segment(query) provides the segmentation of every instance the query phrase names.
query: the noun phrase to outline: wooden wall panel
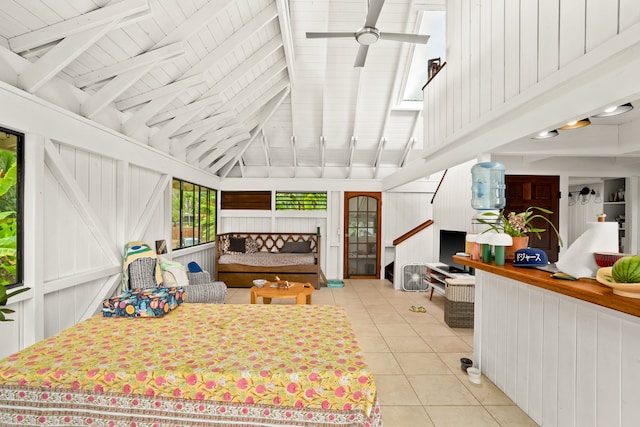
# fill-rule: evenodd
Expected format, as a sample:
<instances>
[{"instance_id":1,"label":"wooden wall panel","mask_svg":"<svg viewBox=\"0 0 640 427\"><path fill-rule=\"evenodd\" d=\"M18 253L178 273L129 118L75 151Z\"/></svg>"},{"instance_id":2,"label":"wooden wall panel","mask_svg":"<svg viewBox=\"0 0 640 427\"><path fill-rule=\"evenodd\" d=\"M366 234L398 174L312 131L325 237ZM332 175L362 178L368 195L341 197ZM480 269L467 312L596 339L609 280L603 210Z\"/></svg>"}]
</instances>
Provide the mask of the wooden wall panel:
<instances>
[{"instance_id":1,"label":"wooden wall panel","mask_svg":"<svg viewBox=\"0 0 640 427\"><path fill-rule=\"evenodd\" d=\"M537 65L538 73L538 82L547 77L558 69L559 41L559 4L560 0L539 0L538 11L538 18L543 30L538 30L538 61Z\"/></svg>"},{"instance_id":2,"label":"wooden wall panel","mask_svg":"<svg viewBox=\"0 0 640 427\"><path fill-rule=\"evenodd\" d=\"M640 3L636 0L619 0L620 9L619 18L620 21L619 26L619 31L621 32L636 24L640 21Z\"/></svg>"},{"instance_id":3,"label":"wooden wall panel","mask_svg":"<svg viewBox=\"0 0 640 427\"><path fill-rule=\"evenodd\" d=\"M560 68L564 66L583 55L585 51L585 0L563 0L560 4L560 30L559 39L560 43L559 52L559 60Z\"/></svg>"},{"instance_id":4,"label":"wooden wall panel","mask_svg":"<svg viewBox=\"0 0 640 427\"><path fill-rule=\"evenodd\" d=\"M622 340L620 348L621 358L621 384L620 391L623 396L637 396L638 392L638 384L640 384L640 369L638 369L638 355L640 355L640 325L634 318L633 321L623 318L621 326L621 334ZM640 405L627 404L622 407L621 414L621 421L623 426L633 426L640 418Z\"/></svg>"},{"instance_id":5,"label":"wooden wall panel","mask_svg":"<svg viewBox=\"0 0 640 427\"><path fill-rule=\"evenodd\" d=\"M538 32L539 28L538 15L538 0L520 0L520 45L519 49L520 55L520 91L523 91L537 83L538 79L537 73L538 65L538 54L539 50L538 41Z\"/></svg>"},{"instance_id":6,"label":"wooden wall panel","mask_svg":"<svg viewBox=\"0 0 640 427\"><path fill-rule=\"evenodd\" d=\"M505 97L505 101L510 99L519 94L520 90L520 3L516 2L505 0L504 8L505 30L504 86Z\"/></svg>"},{"instance_id":7,"label":"wooden wall panel","mask_svg":"<svg viewBox=\"0 0 640 427\"><path fill-rule=\"evenodd\" d=\"M474 339L474 359L480 360L482 372L523 409L536 423L546 426L592 426L611 425L628 426L635 425L639 411L633 397L640 393L640 372L633 368L638 362L640 319L478 270L476 277L476 335Z\"/></svg>"},{"instance_id":8,"label":"wooden wall panel","mask_svg":"<svg viewBox=\"0 0 640 427\"><path fill-rule=\"evenodd\" d=\"M615 36L618 32L618 15L619 13L617 1L586 0L586 33L585 42L587 51L590 51L607 40Z\"/></svg>"},{"instance_id":9,"label":"wooden wall panel","mask_svg":"<svg viewBox=\"0 0 640 427\"><path fill-rule=\"evenodd\" d=\"M480 0L480 25L479 48L479 55L480 61L479 68L479 109L480 115L485 114L491 110L492 100L491 101L492 89L492 4L492 0Z\"/></svg>"},{"instance_id":10,"label":"wooden wall panel","mask_svg":"<svg viewBox=\"0 0 640 427\"><path fill-rule=\"evenodd\" d=\"M505 17L504 0L491 0L491 21L490 25L491 47L491 64L490 68L491 78L491 109L502 104L505 99L505 88L504 84L505 74Z\"/></svg>"}]
</instances>

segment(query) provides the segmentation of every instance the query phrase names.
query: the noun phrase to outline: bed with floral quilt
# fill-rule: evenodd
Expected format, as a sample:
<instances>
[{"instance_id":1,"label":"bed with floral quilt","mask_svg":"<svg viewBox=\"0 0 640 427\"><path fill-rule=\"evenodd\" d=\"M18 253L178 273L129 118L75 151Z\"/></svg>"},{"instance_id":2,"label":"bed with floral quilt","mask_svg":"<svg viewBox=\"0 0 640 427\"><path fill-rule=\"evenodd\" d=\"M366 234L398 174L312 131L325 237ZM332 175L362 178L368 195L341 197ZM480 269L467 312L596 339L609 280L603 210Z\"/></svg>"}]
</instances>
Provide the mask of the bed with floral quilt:
<instances>
[{"instance_id":1,"label":"bed with floral quilt","mask_svg":"<svg viewBox=\"0 0 640 427\"><path fill-rule=\"evenodd\" d=\"M343 307L326 305L203 305L183 304L162 317L136 318L95 316L0 361L0 425L5 426L195 426L228 425L241 426L335 426L376 427L382 425L374 379L364 360Z\"/></svg>"}]
</instances>

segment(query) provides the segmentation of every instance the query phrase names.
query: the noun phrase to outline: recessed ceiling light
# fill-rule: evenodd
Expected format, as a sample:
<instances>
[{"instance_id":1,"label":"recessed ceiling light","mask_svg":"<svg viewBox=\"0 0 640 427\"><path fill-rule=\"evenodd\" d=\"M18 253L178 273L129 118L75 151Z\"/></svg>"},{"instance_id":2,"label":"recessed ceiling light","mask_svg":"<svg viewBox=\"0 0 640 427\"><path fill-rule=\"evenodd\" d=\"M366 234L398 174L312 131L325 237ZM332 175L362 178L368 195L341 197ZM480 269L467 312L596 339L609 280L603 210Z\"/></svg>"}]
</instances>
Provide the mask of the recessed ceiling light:
<instances>
[{"instance_id":1,"label":"recessed ceiling light","mask_svg":"<svg viewBox=\"0 0 640 427\"><path fill-rule=\"evenodd\" d=\"M552 138L556 136L560 133L556 130L551 130L549 131L544 131L537 134L536 136L532 137L532 139L545 139Z\"/></svg>"},{"instance_id":2,"label":"recessed ceiling light","mask_svg":"<svg viewBox=\"0 0 640 427\"><path fill-rule=\"evenodd\" d=\"M565 130L576 129L578 128L587 126L591 124L591 123L588 117L584 119L567 123L567 125L560 127L559 130Z\"/></svg>"},{"instance_id":3,"label":"recessed ceiling light","mask_svg":"<svg viewBox=\"0 0 640 427\"><path fill-rule=\"evenodd\" d=\"M627 103L622 105L610 107L606 109L601 113L591 116L595 118L600 118L609 117L625 113L632 110L634 108L631 103Z\"/></svg>"}]
</instances>

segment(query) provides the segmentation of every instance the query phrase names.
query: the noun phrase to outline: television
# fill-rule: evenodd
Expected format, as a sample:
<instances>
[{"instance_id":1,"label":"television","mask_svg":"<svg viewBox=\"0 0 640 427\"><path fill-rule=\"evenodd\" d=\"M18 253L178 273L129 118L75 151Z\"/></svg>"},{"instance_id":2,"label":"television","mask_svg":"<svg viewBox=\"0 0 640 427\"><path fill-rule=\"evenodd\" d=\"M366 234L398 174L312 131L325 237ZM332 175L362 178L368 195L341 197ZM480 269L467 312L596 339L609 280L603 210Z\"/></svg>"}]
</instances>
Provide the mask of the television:
<instances>
[{"instance_id":1,"label":"television","mask_svg":"<svg viewBox=\"0 0 640 427\"><path fill-rule=\"evenodd\" d=\"M447 271L454 273L461 273L470 272L468 267L454 261L453 256L459 252L465 252L466 236L466 231L446 230L440 229L440 236L439 262L448 266Z\"/></svg>"}]
</instances>

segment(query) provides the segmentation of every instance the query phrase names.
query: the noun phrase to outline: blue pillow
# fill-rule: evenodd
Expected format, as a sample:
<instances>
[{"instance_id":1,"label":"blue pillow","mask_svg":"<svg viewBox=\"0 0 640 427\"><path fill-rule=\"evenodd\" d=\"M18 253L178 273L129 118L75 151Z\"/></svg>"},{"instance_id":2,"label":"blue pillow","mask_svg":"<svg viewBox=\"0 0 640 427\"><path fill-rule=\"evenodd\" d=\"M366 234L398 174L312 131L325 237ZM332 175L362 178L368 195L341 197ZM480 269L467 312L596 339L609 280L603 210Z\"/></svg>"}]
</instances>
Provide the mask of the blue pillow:
<instances>
[{"instance_id":1,"label":"blue pillow","mask_svg":"<svg viewBox=\"0 0 640 427\"><path fill-rule=\"evenodd\" d=\"M203 271L201 267L194 261L188 263L188 271L191 273L196 273L201 272Z\"/></svg>"}]
</instances>

